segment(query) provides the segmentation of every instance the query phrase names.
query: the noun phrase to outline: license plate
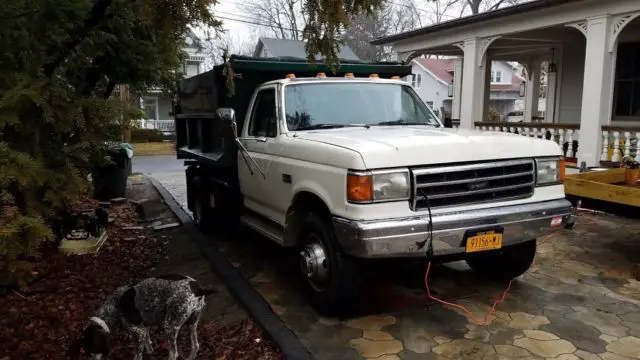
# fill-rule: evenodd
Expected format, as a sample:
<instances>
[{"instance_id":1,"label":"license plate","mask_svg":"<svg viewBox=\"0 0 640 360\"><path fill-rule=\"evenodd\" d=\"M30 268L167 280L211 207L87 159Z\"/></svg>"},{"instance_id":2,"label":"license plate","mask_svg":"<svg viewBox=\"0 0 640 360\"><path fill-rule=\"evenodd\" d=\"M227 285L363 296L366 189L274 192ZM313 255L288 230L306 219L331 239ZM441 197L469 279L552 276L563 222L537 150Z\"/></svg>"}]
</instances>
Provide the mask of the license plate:
<instances>
[{"instance_id":1,"label":"license plate","mask_svg":"<svg viewBox=\"0 0 640 360\"><path fill-rule=\"evenodd\" d=\"M466 243L466 252L469 253L476 252L499 249L502 247L503 238L503 234L499 232L495 231L482 231L474 234L468 237Z\"/></svg>"}]
</instances>

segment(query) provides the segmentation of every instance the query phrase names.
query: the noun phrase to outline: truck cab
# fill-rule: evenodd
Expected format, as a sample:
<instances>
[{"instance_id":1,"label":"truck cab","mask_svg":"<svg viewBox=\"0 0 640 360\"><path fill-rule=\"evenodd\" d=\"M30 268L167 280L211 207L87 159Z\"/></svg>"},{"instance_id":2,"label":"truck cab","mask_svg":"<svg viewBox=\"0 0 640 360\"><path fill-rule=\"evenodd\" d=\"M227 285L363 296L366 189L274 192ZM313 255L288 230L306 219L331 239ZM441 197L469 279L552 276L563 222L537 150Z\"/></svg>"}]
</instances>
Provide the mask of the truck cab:
<instances>
[{"instance_id":1,"label":"truck cab","mask_svg":"<svg viewBox=\"0 0 640 360\"><path fill-rule=\"evenodd\" d=\"M399 64L380 64L369 74L372 65L348 64L339 76L328 77L322 70L311 76L305 63L283 65L290 71L275 79L254 83L240 101L208 107L212 114L176 111L178 157L188 159L187 177L189 206L196 222L203 231L234 231L238 225L249 227L282 247L295 249L300 271L312 301L323 310L335 311L349 306L358 295L361 263L373 259L396 259L438 261L466 260L473 270L495 280L510 280L525 273L534 261L536 240L560 228L569 219L571 204L565 199L563 186L564 164L560 150L554 142L511 134L445 128L438 118L407 83L399 79L411 70ZM194 99L181 90L177 104L194 104ZM215 93L221 93L221 85L212 86ZM185 83L180 89L194 89Z\"/></svg>"}]
</instances>

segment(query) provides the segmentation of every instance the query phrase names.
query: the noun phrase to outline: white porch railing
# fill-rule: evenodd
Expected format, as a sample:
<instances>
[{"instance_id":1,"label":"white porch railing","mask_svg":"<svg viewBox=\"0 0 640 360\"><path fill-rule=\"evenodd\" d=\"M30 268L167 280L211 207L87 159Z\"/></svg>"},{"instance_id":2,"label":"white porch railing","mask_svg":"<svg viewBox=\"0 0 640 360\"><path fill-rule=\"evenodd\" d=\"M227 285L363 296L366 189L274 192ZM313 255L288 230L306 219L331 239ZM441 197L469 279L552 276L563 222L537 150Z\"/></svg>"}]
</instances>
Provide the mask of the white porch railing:
<instances>
[{"instance_id":1,"label":"white porch railing","mask_svg":"<svg viewBox=\"0 0 640 360\"><path fill-rule=\"evenodd\" d=\"M618 127L620 126L602 126L602 141L601 162L607 162L616 163L621 161L624 156L628 156L635 157L636 160L640 161L639 141L640 139L640 126Z\"/></svg>"},{"instance_id":2,"label":"white porch railing","mask_svg":"<svg viewBox=\"0 0 640 360\"><path fill-rule=\"evenodd\" d=\"M475 129L486 131L497 131L518 134L523 136L534 137L555 141L560 147L565 157L570 158L575 158L576 156L579 144L579 124L555 124L533 123L506 123L484 122L475 122Z\"/></svg>"},{"instance_id":3,"label":"white porch railing","mask_svg":"<svg viewBox=\"0 0 640 360\"><path fill-rule=\"evenodd\" d=\"M519 134L525 136L542 138L555 141L561 148L565 157L569 159L576 158L579 142L580 129L579 124L556 124L534 123L516 123L475 122L475 129L487 131L498 131ZM631 156L640 162L640 126L635 126L622 127L616 126L603 126L601 134L602 138L602 148L600 152L600 160L603 165L616 166L621 161L624 156Z\"/></svg>"},{"instance_id":4,"label":"white porch railing","mask_svg":"<svg viewBox=\"0 0 640 360\"><path fill-rule=\"evenodd\" d=\"M175 125L174 120L140 120L141 126L142 128L151 129L157 129L165 133L175 133Z\"/></svg>"}]
</instances>

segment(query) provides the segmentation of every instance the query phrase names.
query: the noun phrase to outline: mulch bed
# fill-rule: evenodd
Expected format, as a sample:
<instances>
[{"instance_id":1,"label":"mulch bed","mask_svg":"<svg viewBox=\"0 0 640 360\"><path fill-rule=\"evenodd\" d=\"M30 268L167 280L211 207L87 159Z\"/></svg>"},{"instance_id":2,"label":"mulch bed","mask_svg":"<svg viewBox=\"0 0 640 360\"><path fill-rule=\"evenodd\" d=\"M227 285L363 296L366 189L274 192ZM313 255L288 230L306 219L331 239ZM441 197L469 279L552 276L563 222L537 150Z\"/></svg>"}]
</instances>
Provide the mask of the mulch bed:
<instances>
[{"instance_id":1,"label":"mulch bed","mask_svg":"<svg viewBox=\"0 0 640 360\"><path fill-rule=\"evenodd\" d=\"M33 359L64 359L67 348L80 332L89 316L97 309L105 297L121 285L140 279L155 265L169 257L165 239L156 238L148 231L121 230L120 227L132 226L138 217L132 204L113 204L109 210L113 222L108 229L108 240L97 255L69 256L57 253L54 248L44 249L44 257L34 265L33 277L42 279L32 284L29 290L21 294L14 292L0 296L0 307L2 314L0 321L0 359L22 360ZM214 323L201 323L199 329L200 349L198 359L282 359L278 349L265 339L262 330L249 319L240 323L218 328ZM117 334L111 359L132 359L133 342ZM186 356L189 351L188 335L185 328L180 335L181 356ZM146 359L167 359L167 351L165 346L156 346L156 352ZM151 336L156 345L164 340L160 332ZM87 200L84 204L95 205L93 201Z\"/></svg>"}]
</instances>

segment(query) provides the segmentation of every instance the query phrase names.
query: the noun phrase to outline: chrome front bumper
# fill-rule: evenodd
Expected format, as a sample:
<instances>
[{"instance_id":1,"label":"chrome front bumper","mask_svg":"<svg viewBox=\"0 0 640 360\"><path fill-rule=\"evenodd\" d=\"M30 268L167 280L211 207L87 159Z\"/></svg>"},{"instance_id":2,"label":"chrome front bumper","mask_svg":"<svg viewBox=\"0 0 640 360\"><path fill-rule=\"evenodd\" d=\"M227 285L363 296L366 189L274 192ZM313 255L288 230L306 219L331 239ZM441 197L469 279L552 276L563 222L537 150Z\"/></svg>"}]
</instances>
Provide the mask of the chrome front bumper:
<instances>
[{"instance_id":1,"label":"chrome front bumper","mask_svg":"<svg viewBox=\"0 0 640 360\"><path fill-rule=\"evenodd\" d=\"M432 215L434 256L465 253L465 233L470 230L481 230L486 228L499 227L504 229L503 247L542 237L563 227L571 215L571 203L564 199L503 207L498 207ZM337 239L348 254L362 258L391 258L424 256L426 248L420 249L417 244L427 239L429 216L418 216L416 217L398 218L370 221L357 221L334 217L333 223ZM552 225L552 219L557 222L561 218L563 222Z\"/></svg>"}]
</instances>

